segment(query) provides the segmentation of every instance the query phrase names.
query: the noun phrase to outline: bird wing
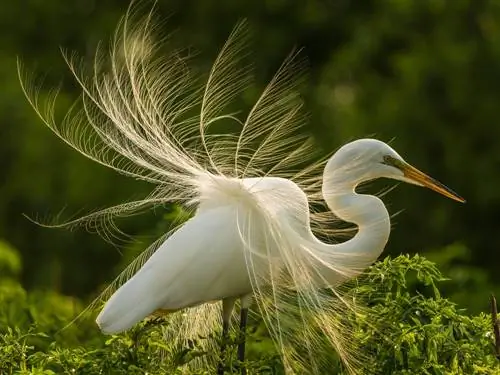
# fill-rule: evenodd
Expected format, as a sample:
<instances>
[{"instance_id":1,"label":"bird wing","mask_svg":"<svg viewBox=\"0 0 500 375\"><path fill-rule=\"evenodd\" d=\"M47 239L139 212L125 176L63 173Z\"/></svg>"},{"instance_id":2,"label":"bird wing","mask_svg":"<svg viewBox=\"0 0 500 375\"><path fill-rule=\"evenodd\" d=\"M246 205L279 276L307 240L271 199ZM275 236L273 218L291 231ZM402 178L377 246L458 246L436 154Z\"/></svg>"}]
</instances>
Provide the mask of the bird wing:
<instances>
[{"instance_id":1,"label":"bird wing","mask_svg":"<svg viewBox=\"0 0 500 375\"><path fill-rule=\"evenodd\" d=\"M96 320L105 333L115 333L128 329L158 309L175 310L219 299L246 294L252 290L248 279L241 241L236 224L237 220L237 213L234 207L223 207L198 213L169 237L147 261L138 272L113 294Z\"/></svg>"}]
</instances>

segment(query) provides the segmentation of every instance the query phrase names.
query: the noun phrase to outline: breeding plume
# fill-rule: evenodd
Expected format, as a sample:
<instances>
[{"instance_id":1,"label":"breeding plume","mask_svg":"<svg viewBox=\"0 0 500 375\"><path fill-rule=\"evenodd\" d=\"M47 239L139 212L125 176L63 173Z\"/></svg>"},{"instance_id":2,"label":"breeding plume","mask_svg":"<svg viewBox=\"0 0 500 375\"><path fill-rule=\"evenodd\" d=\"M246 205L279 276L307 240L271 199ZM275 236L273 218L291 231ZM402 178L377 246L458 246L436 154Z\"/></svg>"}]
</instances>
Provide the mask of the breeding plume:
<instances>
[{"instance_id":1,"label":"breeding plume","mask_svg":"<svg viewBox=\"0 0 500 375\"><path fill-rule=\"evenodd\" d=\"M43 109L27 85L23 87L31 103L47 126L68 145L95 161L131 177L150 182L153 188L147 197L93 213L59 225L71 227L82 224L95 228L109 240L113 240L113 218L135 214L173 202L184 206L192 215L188 220L160 238L126 269L106 290L97 303L107 301L97 317L97 324L107 335L124 331L159 310L171 314L165 333L167 342L178 343L191 337L206 336L222 323L224 336L228 330L235 303L240 302L241 330L245 329L248 308L253 305L262 317L282 357L286 372L323 373L315 352L319 342L328 344L340 357L349 370L356 372L363 364L349 329L342 324L341 315L357 308L350 297L339 292L342 283L357 275L374 262L384 249L390 233L390 218L384 205L378 197L356 193L359 183L383 177L428 187L452 199L463 201L457 194L413 167L388 145L375 139L362 139L346 144L327 159L318 159L313 141L304 135L302 103L296 89L301 80L302 60L293 53L287 58L247 111L234 111L240 95L252 85L251 68L245 64L247 39L244 22L236 26L205 76L190 67L191 54L187 51L169 49L168 43L157 44L153 35L158 29L150 14L140 20L130 10L120 24L108 52L99 48L91 65L66 55L67 62L82 90L81 98L60 124L55 121L53 100ZM343 242L327 241L344 232L337 227L340 220L357 225L356 234ZM207 356L194 362L198 366L215 366L220 359ZM245 358L243 342L238 353L240 359Z\"/></svg>"}]
</instances>

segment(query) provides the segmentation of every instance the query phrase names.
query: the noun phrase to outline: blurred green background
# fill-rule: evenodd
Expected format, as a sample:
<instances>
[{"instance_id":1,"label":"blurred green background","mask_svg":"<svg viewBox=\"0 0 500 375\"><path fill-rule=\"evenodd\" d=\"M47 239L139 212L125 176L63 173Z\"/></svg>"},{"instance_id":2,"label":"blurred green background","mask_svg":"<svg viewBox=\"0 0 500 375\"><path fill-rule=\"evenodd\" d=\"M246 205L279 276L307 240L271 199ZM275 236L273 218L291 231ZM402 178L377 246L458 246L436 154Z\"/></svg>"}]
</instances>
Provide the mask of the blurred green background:
<instances>
[{"instance_id":1,"label":"blurred green background","mask_svg":"<svg viewBox=\"0 0 500 375\"><path fill-rule=\"evenodd\" d=\"M157 0L158 13L166 22L164 32L174 31L177 43L201 51L199 62L207 68L238 19L247 18L254 31L253 60L257 66L258 82L263 84L293 47L298 45L309 58L310 74L303 92L310 118L308 128L326 154L354 138L372 136L391 143L408 161L451 187L467 199L467 204L462 205L417 187L401 185L384 197L391 213L402 212L394 218L394 229L385 254L420 252L439 263L444 273L454 281L444 293L474 312L488 309L487 295L500 286L500 237L497 233L500 217L500 128L498 124L500 100L500 0L308 0L296 1L274 0ZM26 288L47 289L87 299L119 271L123 264L122 254L144 247L167 225L161 211L122 222L125 231L140 238L140 242L118 249L82 229L73 232L40 228L22 215L49 217L64 209L68 215L118 203L145 194L151 188L145 184L126 178L89 161L63 144L38 119L22 94L17 75L16 58L20 57L27 68L45 74L45 90L63 81L61 100L69 103L78 93L60 54L60 46L91 58L99 41L108 39L128 5L126 1L56 0L20 0L3 3L0 15L0 226L0 238L21 253L23 266L21 277ZM393 185L385 180L380 186Z\"/></svg>"}]
</instances>

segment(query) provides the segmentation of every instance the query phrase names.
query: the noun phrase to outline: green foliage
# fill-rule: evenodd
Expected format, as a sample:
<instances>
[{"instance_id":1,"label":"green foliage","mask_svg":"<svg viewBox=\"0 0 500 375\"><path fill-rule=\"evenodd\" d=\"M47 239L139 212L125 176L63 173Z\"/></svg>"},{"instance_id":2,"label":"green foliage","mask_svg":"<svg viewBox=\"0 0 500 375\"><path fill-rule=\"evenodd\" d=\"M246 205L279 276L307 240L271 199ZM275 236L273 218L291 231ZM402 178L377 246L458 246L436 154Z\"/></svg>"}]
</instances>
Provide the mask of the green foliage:
<instances>
[{"instance_id":1,"label":"green foliage","mask_svg":"<svg viewBox=\"0 0 500 375\"><path fill-rule=\"evenodd\" d=\"M358 291L370 306L369 320L359 321L359 339L364 341L363 348L375 359L372 364L373 374L489 374L499 372L500 368L492 350L492 339L491 316L484 314L473 316L467 316L452 302L442 297L439 288L443 279L435 264L417 255L411 258L407 256L401 256L393 260L388 258L372 267Z\"/></svg>"},{"instance_id":2,"label":"green foliage","mask_svg":"<svg viewBox=\"0 0 500 375\"><path fill-rule=\"evenodd\" d=\"M358 280L352 283L354 295L369 306L362 314L347 314L342 317L353 329L357 340L360 344L359 350L366 358L370 374L500 374L500 365L493 352L491 318L485 314L468 316L453 303L442 297L439 288L445 281L435 264L420 256L387 258L376 264ZM157 374L181 373L181 366L198 357L211 356L217 358L217 353L204 353L197 341L190 342L186 347L173 347L162 338L162 326L168 323L168 318L146 320L125 334L105 338L87 321L82 321L70 327L71 335L59 331L70 321L65 299L60 296L41 306L39 298L27 293L12 280L8 287L0 288L0 314L2 318L0 328L0 373L5 374ZM245 364L250 374L282 374L283 370L276 351L269 340L260 321L251 321L248 338L248 360ZM318 355L326 355L329 366L325 373L345 373L335 354L317 347ZM236 371L237 361L231 358L227 363L228 369ZM30 323L23 317L21 311L33 311ZM213 337L202 338L198 340L217 340L221 332L214 332ZM194 374L209 374L209 369L188 372ZM75 336L84 326L87 336ZM229 344L232 349L239 340L233 338ZM59 320L54 319L54 313L61 316ZM9 313L13 308L17 314Z\"/></svg>"},{"instance_id":3,"label":"green foliage","mask_svg":"<svg viewBox=\"0 0 500 375\"><path fill-rule=\"evenodd\" d=\"M488 305L488 299L490 292L500 296L500 286L496 284L491 276L484 272L482 268L474 264L472 251L461 243L455 243L441 249L437 249L425 255L429 260L439 265L440 270L452 280L449 282L445 282L440 285L440 289L450 300L467 309L468 313L477 313L486 309Z\"/></svg>"},{"instance_id":4,"label":"green foliage","mask_svg":"<svg viewBox=\"0 0 500 375\"><path fill-rule=\"evenodd\" d=\"M21 260L17 251L4 241L0 241L0 278L14 277L19 275L21 268Z\"/></svg>"}]
</instances>

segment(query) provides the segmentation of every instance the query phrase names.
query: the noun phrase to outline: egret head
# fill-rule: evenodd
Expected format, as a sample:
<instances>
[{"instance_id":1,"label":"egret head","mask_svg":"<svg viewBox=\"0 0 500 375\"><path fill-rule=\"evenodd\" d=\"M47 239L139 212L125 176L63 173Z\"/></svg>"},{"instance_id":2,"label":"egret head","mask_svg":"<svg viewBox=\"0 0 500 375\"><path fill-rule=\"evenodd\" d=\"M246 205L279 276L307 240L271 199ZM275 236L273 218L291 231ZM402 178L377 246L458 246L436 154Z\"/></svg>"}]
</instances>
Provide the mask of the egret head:
<instances>
[{"instance_id":1,"label":"egret head","mask_svg":"<svg viewBox=\"0 0 500 375\"><path fill-rule=\"evenodd\" d=\"M349 179L357 183L378 178L389 178L429 188L447 197L460 202L465 202L465 200L453 191L441 183L407 163L397 152L384 142L374 139L360 139L349 143L340 148L330 160L327 166L327 170L332 171L337 174L335 181L342 175L344 180Z\"/></svg>"}]
</instances>

